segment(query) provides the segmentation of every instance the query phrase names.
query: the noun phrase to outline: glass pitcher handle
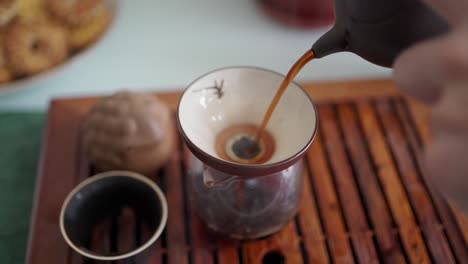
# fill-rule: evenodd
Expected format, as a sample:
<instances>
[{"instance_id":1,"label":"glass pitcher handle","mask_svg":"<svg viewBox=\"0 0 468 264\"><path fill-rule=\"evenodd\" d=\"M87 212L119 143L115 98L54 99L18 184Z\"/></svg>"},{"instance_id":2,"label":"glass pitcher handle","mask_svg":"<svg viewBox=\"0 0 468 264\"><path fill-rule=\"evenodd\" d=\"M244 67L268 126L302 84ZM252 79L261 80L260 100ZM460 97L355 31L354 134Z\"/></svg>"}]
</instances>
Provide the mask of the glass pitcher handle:
<instances>
[{"instance_id":1,"label":"glass pitcher handle","mask_svg":"<svg viewBox=\"0 0 468 264\"><path fill-rule=\"evenodd\" d=\"M206 166L204 166L203 173L203 181L205 186L209 188L216 187L224 186L239 179L239 177L235 175L230 175Z\"/></svg>"}]
</instances>

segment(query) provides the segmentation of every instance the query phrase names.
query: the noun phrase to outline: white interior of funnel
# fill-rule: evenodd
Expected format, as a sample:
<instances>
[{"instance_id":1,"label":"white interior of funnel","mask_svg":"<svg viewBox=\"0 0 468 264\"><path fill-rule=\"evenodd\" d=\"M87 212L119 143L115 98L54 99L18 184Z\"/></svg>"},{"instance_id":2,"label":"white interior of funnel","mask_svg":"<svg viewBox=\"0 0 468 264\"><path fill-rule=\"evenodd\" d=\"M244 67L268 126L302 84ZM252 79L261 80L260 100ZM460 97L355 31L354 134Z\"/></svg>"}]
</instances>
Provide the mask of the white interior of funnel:
<instances>
[{"instance_id":1,"label":"white interior of funnel","mask_svg":"<svg viewBox=\"0 0 468 264\"><path fill-rule=\"evenodd\" d=\"M283 80L283 76L270 71L254 68L228 68L209 73L191 84L181 98L178 114L182 130L191 142L207 154L219 158L215 150L215 140L218 133L225 128L233 125L249 123L259 126L271 100ZM281 161L289 158L301 151L310 140L314 133L317 124L315 108L303 90L295 84L291 83L282 97L266 128L272 135L275 141L276 149L271 159L264 164L269 164ZM219 87L223 81L222 97L215 89L209 88L215 86L216 81Z\"/></svg>"}]
</instances>

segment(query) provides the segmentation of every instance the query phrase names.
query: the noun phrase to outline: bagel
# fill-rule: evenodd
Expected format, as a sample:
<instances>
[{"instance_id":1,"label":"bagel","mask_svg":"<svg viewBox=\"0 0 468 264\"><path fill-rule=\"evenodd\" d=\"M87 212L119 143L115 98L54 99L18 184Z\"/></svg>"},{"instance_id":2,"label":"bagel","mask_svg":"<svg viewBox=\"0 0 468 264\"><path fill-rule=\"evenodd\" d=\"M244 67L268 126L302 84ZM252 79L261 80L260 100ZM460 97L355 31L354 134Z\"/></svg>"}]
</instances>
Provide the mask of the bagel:
<instances>
[{"instance_id":1,"label":"bagel","mask_svg":"<svg viewBox=\"0 0 468 264\"><path fill-rule=\"evenodd\" d=\"M43 5L42 0L18 0L18 9L17 20L20 21L27 23L34 23L39 22L37 21L43 22L48 20L48 16L47 13L43 7Z\"/></svg>"},{"instance_id":2,"label":"bagel","mask_svg":"<svg viewBox=\"0 0 468 264\"><path fill-rule=\"evenodd\" d=\"M5 44L6 56L9 64L15 73L20 76L34 74L48 69L60 63L66 59L68 54L68 46L66 32L62 27L49 23L15 23L8 28Z\"/></svg>"},{"instance_id":3,"label":"bagel","mask_svg":"<svg viewBox=\"0 0 468 264\"><path fill-rule=\"evenodd\" d=\"M81 24L86 23L94 18L107 8L103 0L45 0L45 5L49 12L54 16L70 25L74 25L73 26Z\"/></svg>"},{"instance_id":4,"label":"bagel","mask_svg":"<svg viewBox=\"0 0 468 264\"><path fill-rule=\"evenodd\" d=\"M106 30L112 19L110 12L106 9L89 21L87 23L72 27L69 30L69 43L72 50L78 50L83 48L95 42Z\"/></svg>"},{"instance_id":5,"label":"bagel","mask_svg":"<svg viewBox=\"0 0 468 264\"><path fill-rule=\"evenodd\" d=\"M0 0L0 26L4 26L10 22L16 15L18 10L18 4L16 0Z\"/></svg>"}]
</instances>

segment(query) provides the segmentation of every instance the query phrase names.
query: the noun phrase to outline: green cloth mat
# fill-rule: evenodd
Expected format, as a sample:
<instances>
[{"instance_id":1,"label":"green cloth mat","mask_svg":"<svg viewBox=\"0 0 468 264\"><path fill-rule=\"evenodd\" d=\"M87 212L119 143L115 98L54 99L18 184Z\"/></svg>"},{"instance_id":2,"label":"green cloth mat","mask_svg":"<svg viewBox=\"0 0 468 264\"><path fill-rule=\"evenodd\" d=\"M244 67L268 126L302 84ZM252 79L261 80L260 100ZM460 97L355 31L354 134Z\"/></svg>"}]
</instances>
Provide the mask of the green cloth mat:
<instances>
[{"instance_id":1,"label":"green cloth mat","mask_svg":"<svg viewBox=\"0 0 468 264\"><path fill-rule=\"evenodd\" d=\"M26 254L28 233L29 228L37 165L44 123L44 114L26 113L0 113L0 263L5 264L17 264L24 263Z\"/></svg>"}]
</instances>

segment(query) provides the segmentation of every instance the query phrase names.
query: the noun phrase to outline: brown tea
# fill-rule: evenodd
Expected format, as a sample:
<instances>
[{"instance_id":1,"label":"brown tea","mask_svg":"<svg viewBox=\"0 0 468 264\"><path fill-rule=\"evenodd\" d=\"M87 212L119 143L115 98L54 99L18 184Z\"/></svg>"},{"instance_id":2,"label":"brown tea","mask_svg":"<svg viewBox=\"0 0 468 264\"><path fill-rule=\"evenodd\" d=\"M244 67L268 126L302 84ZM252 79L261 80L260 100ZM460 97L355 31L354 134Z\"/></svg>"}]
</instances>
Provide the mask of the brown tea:
<instances>
[{"instance_id":1,"label":"brown tea","mask_svg":"<svg viewBox=\"0 0 468 264\"><path fill-rule=\"evenodd\" d=\"M265 129L273 113L286 89L301 69L310 61L315 58L314 52L309 50L295 62L282 82L269 105L264 116L260 126L248 124L243 124L231 126L220 132L217 136L215 145L217 154L223 159L234 162L248 164L261 164L267 162L272 156L275 150L274 138Z\"/></svg>"},{"instance_id":2,"label":"brown tea","mask_svg":"<svg viewBox=\"0 0 468 264\"><path fill-rule=\"evenodd\" d=\"M268 123L276 107L285 91L289 85L304 66L313 59L315 58L315 53L311 50L309 50L297 60L294 64L290 69L286 76L283 80L272 100L270 103L268 108L263 118L261 125L258 130L256 134L255 140L257 141L261 138Z\"/></svg>"},{"instance_id":3,"label":"brown tea","mask_svg":"<svg viewBox=\"0 0 468 264\"><path fill-rule=\"evenodd\" d=\"M241 124L228 127L221 131L217 136L215 145L216 151L220 158L228 161L246 164L259 164L264 163L270 159L274 152L275 148L275 143L273 137L268 131L264 131L260 140L254 139L259 128L257 126L250 124Z\"/></svg>"}]
</instances>

